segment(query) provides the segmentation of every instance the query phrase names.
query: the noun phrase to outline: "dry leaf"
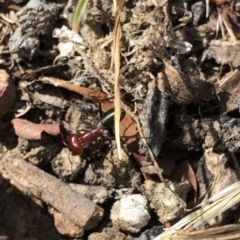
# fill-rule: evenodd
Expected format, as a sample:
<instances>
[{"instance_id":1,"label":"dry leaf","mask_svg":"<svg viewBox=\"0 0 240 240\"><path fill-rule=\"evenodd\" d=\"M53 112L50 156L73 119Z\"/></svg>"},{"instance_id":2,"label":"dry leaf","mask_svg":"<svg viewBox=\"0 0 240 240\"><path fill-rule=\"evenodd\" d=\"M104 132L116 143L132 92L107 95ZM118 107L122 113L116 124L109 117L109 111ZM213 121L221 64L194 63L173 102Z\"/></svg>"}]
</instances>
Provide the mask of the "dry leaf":
<instances>
[{"instance_id":1,"label":"dry leaf","mask_svg":"<svg viewBox=\"0 0 240 240\"><path fill-rule=\"evenodd\" d=\"M36 124L31 122L24 119L14 119L11 121L14 127L16 135L17 135L20 137L27 138L25 139L37 140L41 139L41 135L43 131L51 135L55 135L54 136L58 135L60 131L59 126L59 124Z\"/></svg>"},{"instance_id":2,"label":"dry leaf","mask_svg":"<svg viewBox=\"0 0 240 240\"><path fill-rule=\"evenodd\" d=\"M208 99L213 91L213 87L211 84L201 80L195 77L188 76L187 74L180 72L172 66L170 62L164 61L165 67L165 71L158 73L158 86L159 90L163 92L169 96L171 100L179 104L188 104L192 102L196 102Z\"/></svg>"}]
</instances>

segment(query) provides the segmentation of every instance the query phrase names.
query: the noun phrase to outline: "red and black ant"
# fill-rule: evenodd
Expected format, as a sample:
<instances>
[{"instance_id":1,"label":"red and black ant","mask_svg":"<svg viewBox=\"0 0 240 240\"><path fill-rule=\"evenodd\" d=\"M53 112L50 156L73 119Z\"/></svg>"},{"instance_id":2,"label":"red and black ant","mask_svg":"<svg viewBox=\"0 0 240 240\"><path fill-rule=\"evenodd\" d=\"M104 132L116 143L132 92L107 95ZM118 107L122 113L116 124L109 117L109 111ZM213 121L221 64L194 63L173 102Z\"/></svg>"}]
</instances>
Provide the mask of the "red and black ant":
<instances>
[{"instance_id":1,"label":"red and black ant","mask_svg":"<svg viewBox=\"0 0 240 240\"><path fill-rule=\"evenodd\" d=\"M111 127L113 123L114 115L114 109L110 109L105 113L103 115L100 122L98 124L94 129L90 130L85 130L77 131L77 133L70 133L62 126L60 126L60 130L62 137L63 142L68 148L72 154L73 155L79 155L83 154L85 146L91 144L95 140L103 133L105 129ZM124 115L122 113L121 120Z\"/></svg>"}]
</instances>

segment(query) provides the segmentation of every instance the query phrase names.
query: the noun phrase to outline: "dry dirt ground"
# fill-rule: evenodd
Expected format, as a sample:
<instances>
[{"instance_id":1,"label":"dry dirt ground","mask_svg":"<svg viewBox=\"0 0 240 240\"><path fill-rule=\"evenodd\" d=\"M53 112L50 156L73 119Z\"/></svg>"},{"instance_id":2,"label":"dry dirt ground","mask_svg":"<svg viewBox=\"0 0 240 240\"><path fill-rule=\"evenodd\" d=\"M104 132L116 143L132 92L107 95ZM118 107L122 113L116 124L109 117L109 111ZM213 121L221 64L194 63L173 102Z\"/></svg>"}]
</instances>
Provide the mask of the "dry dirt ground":
<instances>
[{"instance_id":1,"label":"dry dirt ground","mask_svg":"<svg viewBox=\"0 0 240 240\"><path fill-rule=\"evenodd\" d=\"M114 106L116 66L114 62L116 17L113 1L89 0L77 33L71 30L73 15L77 1L60 1L28 0L0 1L0 175L0 239L106 239L144 239L142 232L155 226L170 226L187 214L188 210L239 180L240 121L239 106L240 48L238 40L240 29L239 1L223 1L146 0L118 1L124 3L120 16L120 32L119 47L120 57L119 88L121 103L120 134L122 159L119 159L115 141L113 112ZM216 226L239 222L239 211L237 206L212 218L205 226ZM125 200L132 203L120 212ZM161 230L154 232L149 239L156 237ZM127 219L127 215L134 215L135 219ZM73 147L75 139L77 147Z\"/></svg>"}]
</instances>

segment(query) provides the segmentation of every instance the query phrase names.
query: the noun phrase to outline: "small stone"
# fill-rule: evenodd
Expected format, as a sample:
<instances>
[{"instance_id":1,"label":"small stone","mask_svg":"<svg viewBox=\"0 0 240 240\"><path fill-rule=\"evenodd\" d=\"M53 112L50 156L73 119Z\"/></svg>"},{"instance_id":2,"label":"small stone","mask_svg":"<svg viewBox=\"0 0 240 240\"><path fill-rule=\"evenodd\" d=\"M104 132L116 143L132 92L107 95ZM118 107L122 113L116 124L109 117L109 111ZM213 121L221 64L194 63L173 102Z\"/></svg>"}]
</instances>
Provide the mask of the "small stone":
<instances>
[{"instance_id":1,"label":"small stone","mask_svg":"<svg viewBox=\"0 0 240 240\"><path fill-rule=\"evenodd\" d=\"M150 180L146 180L140 187L140 191L146 196L150 203L150 207L154 209L159 217L160 222L164 223L172 221L178 218L184 214L185 209L186 205L185 201L187 194L190 190L191 186L187 180L181 183L174 183L170 182L160 183L156 183Z\"/></svg>"},{"instance_id":2,"label":"small stone","mask_svg":"<svg viewBox=\"0 0 240 240\"><path fill-rule=\"evenodd\" d=\"M140 194L132 194L134 195L127 196L114 203L114 204L111 210L111 219L113 223L114 224L118 226L122 230L130 232L135 233L139 232L143 227L147 225L150 218L150 217L147 204L147 199L143 196Z\"/></svg>"},{"instance_id":3,"label":"small stone","mask_svg":"<svg viewBox=\"0 0 240 240\"><path fill-rule=\"evenodd\" d=\"M149 229L145 230L147 231L142 232L140 236L133 239L136 240L150 240L154 239L164 231L164 226L162 225L158 225L160 226L154 226Z\"/></svg>"}]
</instances>

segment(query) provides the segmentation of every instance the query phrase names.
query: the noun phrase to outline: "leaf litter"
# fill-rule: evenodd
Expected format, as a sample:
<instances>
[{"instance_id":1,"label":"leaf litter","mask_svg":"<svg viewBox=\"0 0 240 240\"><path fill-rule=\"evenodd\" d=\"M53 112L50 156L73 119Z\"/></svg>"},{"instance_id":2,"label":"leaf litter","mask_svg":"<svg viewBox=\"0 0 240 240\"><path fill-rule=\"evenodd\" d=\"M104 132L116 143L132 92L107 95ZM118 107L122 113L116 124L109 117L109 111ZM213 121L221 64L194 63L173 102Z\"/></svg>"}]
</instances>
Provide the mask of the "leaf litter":
<instances>
[{"instance_id":1,"label":"leaf litter","mask_svg":"<svg viewBox=\"0 0 240 240\"><path fill-rule=\"evenodd\" d=\"M0 123L1 185L3 190L0 196L1 205L8 206L2 210L0 233L4 239L34 238L57 239L77 238L81 239L109 239L110 235L117 239L143 239L147 236L158 239L172 239L183 232L167 231L167 235L157 236L165 226L188 230L188 240L199 236L200 232L212 237L226 233L238 237L233 224L239 221L239 194L234 187L239 177L239 96L238 92L239 66L238 60L239 48L239 3L235 1L151 1L88 1L78 27L72 20L77 1L47 2L40 0L1 2L0 28L2 32L0 42L0 84ZM94 141L88 140L82 155L73 156L64 143L59 125L68 130L68 134L77 133L81 136L96 128L102 120L101 114L115 107L115 128L114 121ZM204 221L195 223L189 211L197 204L201 204ZM221 194L222 199L208 201L212 197L228 188L229 198ZM120 204L111 223L110 209ZM219 210L227 200L231 203L229 209ZM132 214L130 219L128 208L133 212L142 211L145 215ZM21 209L23 216L16 215L17 209ZM182 226L185 215L189 222ZM29 223L33 218L38 228ZM20 205L14 205L14 198L17 203L28 200ZM70 30L73 25L76 32ZM121 118L122 110L126 114ZM172 225L180 220L178 225Z\"/></svg>"}]
</instances>

